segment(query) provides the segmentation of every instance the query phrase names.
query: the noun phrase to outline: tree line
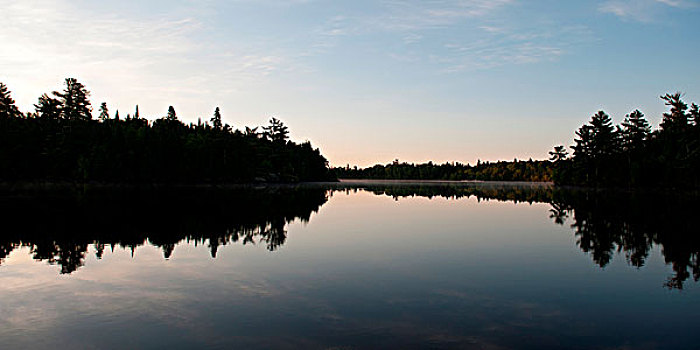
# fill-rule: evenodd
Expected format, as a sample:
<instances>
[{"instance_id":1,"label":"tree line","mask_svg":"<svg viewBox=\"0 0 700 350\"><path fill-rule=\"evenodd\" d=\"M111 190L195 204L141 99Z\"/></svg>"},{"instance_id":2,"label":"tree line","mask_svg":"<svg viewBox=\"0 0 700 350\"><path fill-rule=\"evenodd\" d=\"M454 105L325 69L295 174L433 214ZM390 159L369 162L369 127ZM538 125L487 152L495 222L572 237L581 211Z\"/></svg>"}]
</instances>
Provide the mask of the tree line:
<instances>
[{"instance_id":1,"label":"tree line","mask_svg":"<svg viewBox=\"0 0 700 350\"><path fill-rule=\"evenodd\" d=\"M551 181L553 167L551 162L530 159L526 161L516 160L511 161L485 162L478 161L476 165L464 164L459 162L438 164L432 162L417 164L396 161L385 165L380 164L367 168L349 167L351 166L333 168L336 177L346 179L386 179L409 180L450 180L459 181L466 180L489 181L519 181L542 182Z\"/></svg>"},{"instance_id":2,"label":"tree line","mask_svg":"<svg viewBox=\"0 0 700 350\"><path fill-rule=\"evenodd\" d=\"M87 88L75 79L67 78L63 90L41 95L38 99L33 112L22 113L17 107L6 85L0 82L0 181L50 181L128 183L222 183L318 181L335 179L324 156L308 142L298 143L290 141L288 127L278 119L272 118L267 126L239 130L223 122L220 109L216 107L209 121L185 124L179 118L174 108L170 106L166 115L152 121L141 116L137 105L133 112L122 118L117 110L112 116L105 102L100 104L97 119L93 118L93 111Z\"/></svg>"},{"instance_id":3,"label":"tree line","mask_svg":"<svg viewBox=\"0 0 700 350\"><path fill-rule=\"evenodd\" d=\"M681 92L660 96L669 111L663 113L659 127L654 130L641 111L636 110L625 116L624 121L618 125L614 125L609 115L602 110L592 116L589 122L578 129L572 146L573 154L570 159L564 146L557 146L550 153L550 160L555 163L553 177L555 183L563 185L578 185L600 187L689 187L696 188L700 187L700 107L694 103L688 104L682 100Z\"/></svg>"},{"instance_id":4,"label":"tree line","mask_svg":"<svg viewBox=\"0 0 700 350\"><path fill-rule=\"evenodd\" d=\"M622 123L614 125L610 116L603 111L599 111L585 124L577 129L571 156L564 144L557 146L549 153L549 160L479 162L475 165L456 163L435 164L431 162L418 164L396 162L364 168L346 166L332 168L338 178L355 179L440 180L525 181L534 182L551 181L558 185L571 185L597 187L657 187L666 188L683 187L700 188L700 107L694 103L688 104L682 100L681 92L660 96L669 110L662 115L662 122L654 131L642 111L636 110L626 115Z\"/></svg>"}]
</instances>

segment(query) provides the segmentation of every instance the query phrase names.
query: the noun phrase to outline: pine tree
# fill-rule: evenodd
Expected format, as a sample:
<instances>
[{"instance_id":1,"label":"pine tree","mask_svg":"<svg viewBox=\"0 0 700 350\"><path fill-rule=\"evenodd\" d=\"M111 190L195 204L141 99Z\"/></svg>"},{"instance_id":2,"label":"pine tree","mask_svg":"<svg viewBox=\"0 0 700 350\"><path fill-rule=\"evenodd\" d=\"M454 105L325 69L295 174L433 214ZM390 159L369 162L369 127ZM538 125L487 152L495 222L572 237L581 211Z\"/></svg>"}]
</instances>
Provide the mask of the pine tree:
<instances>
[{"instance_id":1,"label":"pine tree","mask_svg":"<svg viewBox=\"0 0 700 350\"><path fill-rule=\"evenodd\" d=\"M36 114L39 118L52 119L59 119L61 116L61 110L62 106L61 102L57 99L51 97L46 94L44 94L38 98L38 102L34 105Z\"/></svg>"},{"instance_id":2,"label":"pine tree","mask_svg":"<svg viewBox=\"0 0 700 350\"><path fill-rule=\"evenodd\" d=\"M571 147L574 151L573 154L574 158L578 161L584 161L584 162L593 157L592 147L593 141L593 128L589 125L582 125L575 133L578 138L574 139L575 145Z\"/></svg>"},{"instance_id":3,"label":"pine tree","mask_svg":"<svg viewBox=\"0 0 700 350\"><path fill-rule=\"evenodd\" d=\"M135 110L134 119L140 119L139 108L138 104L137 106L136 104Z\"/></svg>"},{"instance_id":4,"label":"pine tree","mask_svg":"<svg viewBox=\"0 0 700 350\"><path fill-rule=\"evenodd\" d=\"M102 102L100 106L100 110L99 119L103 121L109 119L109 114L106 102Z\"/></svg>"},{"instance_id":5,"label":"pine tree","mask_svg":"<svg viewBox=\"0 0 700 350\"><path fill-rule=\"evenodd\" d=\"M697 128L698 127L700 127L700 108L697 104L693 103L692 102L689 112L689 116L690 118L693 122L693 126Z\"/></svg>"},{"instance_id":6,"label":"pine tree","mask_svg":"<svg viewBox=\"0 0 700 350\"><path fill-rule=\"evenodd\" d=\"M674 94L666 94L665 96L661 96L661 99L664 100L666 105L671 107L669 113L664 113L662 121L660 125L663 131L668 132L681 132L685 130L688 125L688 116L686 113L688 106L681 100L682 94L678 92Z\"/></svg>"},{"instance_id":7,"label":"pine tree","mask_svg":"<svg viewBox=\"0 0 700 350\"><path fill-rule=\"evenodd\" d=\"M565 146L561 145L555 147L554 146L554 150L549 152L550 158L551 161L555 162L559 162L567 159L567 152L564 147Z\"/></svg>"},{"instance_id":8,"label":"pine tree","mask_svg":"<svg viewBox=\"0 0 700 350\"><path fill-rule=\"evenodd\" d=\"M212 117L210 121L211 121L214 128L218 130L221 130L223 126L219 107L216 107L214 112L213 119Z\"/></svg>"},{"instance_id":9,"label":"pine tree","mask_svg":"<svg viewBox=\"0 0 700 350\"><path fill-rule=\"evenodd\" d=\"M7 87L4 83L0 82L0 117L4 117L8 118L13 117L17 117L21 115L21 113L15 104L15 100L11 98L11 94Z\"/></svg>"},{"instance_id":10,"label":"pine tree","mask_svg":"<svg viewBox=\"0 0 700 350\"><path fill-rule=\"evenodd\" d=\"M591 149L593 158L605 157L616 153L618 149L619 136L612 124L611 118L604 111L600 111L591 118L590 124L592 128L592 140Z\"/></svg>"},{"instance_id":11,"label":"pine tree","mask_svg":"<svg viewBox=\"0 0 700 350\"><path fill-rule=\"evenodd\" d=\"M169 106L166 118L166 120L177 120L177 117L176 112L173 106Z\"/></svg>"},{"instance_id":12,"label":"pine tree","mask_svg":"<svg viewBox=\"0 0 700 350\"><path fill-rule=\"evenodd\" d=\"M91 104L88 98L90 94L82 83L79 83L75 78L68 78L64 80L66 86L63 92L54 92L54 95L58 98L62 105L61 112L61 116L63 119L74 120L88 120L92 119L92 109Z\"/></svg>"},{"instance_id":13,"label":"pine tree","mask_svg":"<svg viewBox=\"0 0 700 350\"><path fill-rule=\"evenodd\" d=\"M289 138L288 133L289 135L288 127L283 124L283 122L273 117L270 121L270 125L266 127L263 127L263 135L270 140L274 142L284 142Z\"/></svg>"},{"instance_id":14,"label":"pine tree","mask_svg":"<svg viewBox=\"0 0 700 350\"><path fill-rule=\"evenodd\" d=\"M627 151L641 148L651 132L651 128L643 113L636 109L635 111L626 116L621 126L620 132L623 149Z\"/></svg>"}]
</instances>

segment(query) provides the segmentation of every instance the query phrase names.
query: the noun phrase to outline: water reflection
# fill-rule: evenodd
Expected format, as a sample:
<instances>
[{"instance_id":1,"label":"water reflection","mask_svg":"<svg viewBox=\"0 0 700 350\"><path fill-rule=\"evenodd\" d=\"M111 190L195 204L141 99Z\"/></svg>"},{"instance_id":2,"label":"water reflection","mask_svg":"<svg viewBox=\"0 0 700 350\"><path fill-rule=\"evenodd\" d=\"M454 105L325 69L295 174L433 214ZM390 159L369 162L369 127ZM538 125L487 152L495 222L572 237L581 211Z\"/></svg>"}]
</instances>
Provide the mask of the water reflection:
<instances>
[{"instance_id":1,"label":"water reflection","mask_svg":"<svg viewBox=\"0 0 700 350\"><path fill-rule=\"evenodd\" d=\"M273 187L261 189L210 190L212 189L125 191L105 190L77 191L41 191L30 194L0 196L0 211L4 217L0 241L0 264L15 249L28 246L34 259L58 265L62 274L72 273L83 265L90 245L94 245L97 259L101 259L107 247L113 251L115 247L130 250L133 256L137 248L148 243L161 248L165 259L169 259L176 245L182 242L192 242L196 245L207 244L212 257L216 257L218 248L229 243L263 244L272 252L284 244L287 237L286 224L297 219L306 222L327 200L326 190L321 188Z\"/></svg>"},{"instance_id":2,"label":"water reflection","mask_svg":"<svg viewBox=\"0 0 700 350\"><path fill-rule=\"evenodd\" d=\"M206 245L214 258L219 247L230 243L261 244L272 252L285 244L287 237L286 225L295 220L307 221L335 192L366 191L398 200L407 197L441 197L455 199L474 197L479 201L486 200L550 204L549 217L554 224L570 226L579 248L590 256L595 264L605 268L616 254L624 254L629 265L643 267L654 246L660 246L666 263L671 264L674 272L664 284L668 288L681 289L690 278L700 280L700 240L693 220L695 196L638 194L556 189L546 185L417 183L341 183L339 184L219 190L210 189L129 191L95 190L85 192L45 191L28 195L6 194L0 197L0 207L4 220L0 235L0 264L15 249L28 246L34 259L58 265L62 274L72 273L83 265L90 246L94 246L96 258L100 259L106 249L123 248L134 254L138 247L148 243L162 249L164 258L169 260L175 247L182 242Z\"/></svg>"},{"instance_id":3,"label":"water reflection","mask_svg":"<svg viewBox=\"0 0 700 350\"><path fill-rule=\"evenodd\" d=\"M699 198L691 195L648 193L630 193L619 191L605 191L555 188L547 185L529 184L489 183L456 184L452 183L426 183L422 184L400 183L356 183L348 185L354 189L360 188L378 195L386 195L398 200L403 197L423 196L428 198L439 197L456 199L473 196L479 200L491 200L550 204L549 216L556 225L570 225L580 249L591 256L593 262L602 268L609 264L616 253L623 253L629 265L643 267L654 245L660 246L666 263L671 264L674 272L665 283L666 288L681 289L691 276L696 283L700 278L700 239L697 226L692 219L696 211L694 205Z\"/></svg>"}]
</instances>

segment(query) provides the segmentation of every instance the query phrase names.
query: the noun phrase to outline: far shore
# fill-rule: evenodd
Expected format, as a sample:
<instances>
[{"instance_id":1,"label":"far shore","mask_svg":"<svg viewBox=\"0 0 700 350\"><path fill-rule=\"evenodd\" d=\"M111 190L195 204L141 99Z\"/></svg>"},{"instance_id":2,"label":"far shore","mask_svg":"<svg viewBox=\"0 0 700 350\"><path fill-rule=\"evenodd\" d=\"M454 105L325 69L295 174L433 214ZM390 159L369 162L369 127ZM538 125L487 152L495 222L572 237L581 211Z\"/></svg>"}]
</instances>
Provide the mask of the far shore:
<instances>
[{"instance_id":1,"label":"far shore","mask_svg":"<svg viewBox=\"0 0 700 350\"><path fill-rule=\"evenodd\" d=\"M553 186L553 182L539 182L517 181L492 181L470 180L420 180L400 179L402 180L394 179L339 179L339 182L345 184L360 184L358 185L367 184L404 184L408 185L413 184L460 184L486 184L484 185L493 184L501 185L522 186L542 186L546 187Z\"/></svg>"}]
</instances>

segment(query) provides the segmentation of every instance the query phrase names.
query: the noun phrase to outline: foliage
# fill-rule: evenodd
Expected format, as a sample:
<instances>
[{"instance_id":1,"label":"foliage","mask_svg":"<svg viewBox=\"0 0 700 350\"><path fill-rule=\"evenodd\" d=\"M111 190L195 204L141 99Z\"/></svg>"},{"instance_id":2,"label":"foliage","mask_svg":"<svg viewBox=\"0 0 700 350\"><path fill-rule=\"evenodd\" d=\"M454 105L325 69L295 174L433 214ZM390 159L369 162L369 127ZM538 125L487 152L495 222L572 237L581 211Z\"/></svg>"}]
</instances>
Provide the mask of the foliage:
<instances>
[{"instance_id":1,"label":"foliage","mask_svg":"<svg viewBox=\"0 0 700 350\"><path fill-rule=\"evenodd\" d=\"M493 162L479 162L475 165L456 163L433 164L432 162L421 164L400 163L396 161L386 165L376 165L365 169L351 168L347 166L343 168L334 168L337 177L348 179L386 179L409 180L470 180L493 181L530 181L537 182L550 181L553 167L551 162L530 160L524 161L515 160L511 162L505 161Z\"/></svg>"},{"instance_id":2,"label":"foliage","mask_svg":"<svg viewBox=\"0 0 700 350\"><path fill-rule=\"evenodd\" d=\"M653 131L642 113L638 109L627 115L621 125L614 127L610 118L602 111L593 116L588 124L582 125L576 133L577 137L573 146L573 158L562 162L556 167L553 177L555 183L563 185L646 187L700 187L700 113L697 105L693 103L690 107L683 101L681 92L660 96L670 110L663 114L659 129Z\"/></svg>"},{"instance_id":3,"label":"foliage","mask_svg":"<svg viewBox=\"0 0 700 350\"><path fill-rule=\"evenodd\" d=\"M92 119L91 111L92 112L91 104L89 100L89 96L90 94L82 83L79 83L75 78L67 78L65 81L66 88L61 92L55 92L53 93L57 98L60 103L60 111L62 119L75 120L88 120Z\"/></svg>"},{"instance_id":4,"label":"foliage","mask_svg":"<svg viewBox=\"0 0 700 350\"><path fill-rule=\"evenodd\" d=\"M261 138L255 133L243 133L226 125L220 128L201 123L186 125L178 119L173 106L169 107L167 116L152 122L139 116L138 106L133 118L119 119L117 110L114 119L109 119L106 104L102 105L101 116L107 116L102 120L92 120L88 100L89 93L82 84L72 79L66 79L66 89L60 93L54 93L55 99L46 94L40 97L34 113L0 116L0 181L91 181L115 183L234 183L260 181L274 182L316 181L333 179L327 165L327 160L309 142L299 143L288 141L287 127L277 119L271 137Z\"/></svg>"},{"instance_id":5,"label":"foliage","mask_svg":"<svg viewBox=\"0 0 700 350\"><path fill-rule=\"evenodd\" d=\"M0 82L0 117L15 117L20 115L20 110L16 107L15 102L10 93L7 87L4 83Z\"/></svg>"},{"instance_id":6,"label":"foliage","mask_svg":"<svg viewBox=\"0 0 700 350\"><path fill-rule=\"evenodd\" d=\"M269 122L270 124L269 126L263 127L263 136L269 140L277 143L281 142L285 142L288 138L289 130L288 132L288 127L284 125L281 121L273 117Z\"/></svg>"}]
</instances>

